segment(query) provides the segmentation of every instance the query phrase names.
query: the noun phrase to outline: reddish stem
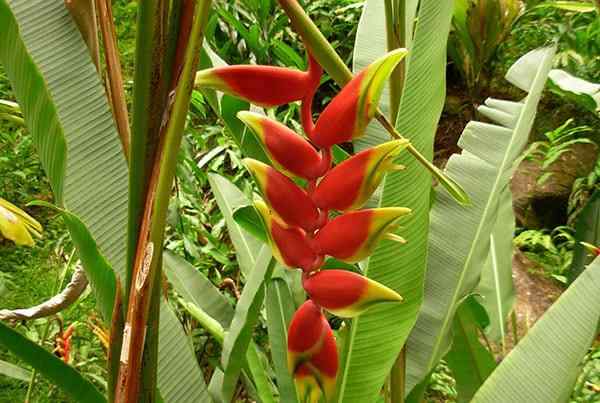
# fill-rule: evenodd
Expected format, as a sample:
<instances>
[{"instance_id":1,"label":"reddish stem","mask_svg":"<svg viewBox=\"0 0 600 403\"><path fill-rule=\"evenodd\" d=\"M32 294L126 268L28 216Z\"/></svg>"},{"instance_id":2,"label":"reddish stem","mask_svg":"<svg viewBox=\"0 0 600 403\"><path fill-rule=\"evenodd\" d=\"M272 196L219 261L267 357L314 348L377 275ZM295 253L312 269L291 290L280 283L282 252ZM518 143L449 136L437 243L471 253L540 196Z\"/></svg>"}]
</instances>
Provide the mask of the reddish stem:
<instances>
[{"instance_id":1,"label":"reddish stem","mask_svg":"<svg viewBox=\"0 0 600 403\"><path fill-rule=\"evenodd\" d=\"M320 83L320 79L324 70L322 68L317 62L309 51L307 51L308 59L308 67L307 74L308 78L307 87L307 91L301 102L301 120L303 128L307 137L311 138L314 130L314 123L312 115L312 102Z\"/></svg>"}]
</instances>

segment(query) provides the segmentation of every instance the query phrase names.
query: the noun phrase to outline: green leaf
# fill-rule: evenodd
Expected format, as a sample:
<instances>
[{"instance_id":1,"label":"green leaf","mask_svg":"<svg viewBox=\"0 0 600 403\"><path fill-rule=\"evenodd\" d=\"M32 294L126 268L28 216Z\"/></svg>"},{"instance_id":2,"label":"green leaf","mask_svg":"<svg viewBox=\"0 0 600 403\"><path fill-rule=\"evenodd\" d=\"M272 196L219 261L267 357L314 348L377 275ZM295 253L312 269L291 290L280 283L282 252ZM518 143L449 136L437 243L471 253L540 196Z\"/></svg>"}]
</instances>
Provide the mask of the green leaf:
<instances>
[{"instance_id":1,"label":"green leaf","mask_svg":"<svg viewBox=\"0 0 600 403\"><path fill-rule=\"evenodd\" d=\"M221 324L224 328L228 328L232 320L234 309L227 299L213 284L206 276L182 258L169 251L163 251L163 267L168 279L174 287L175 291L187 301L192 302Z\"/></svg>"},{"instance_id":2,"label":"green leaf","mask_svg":"<svg viewBox=\"0 0 600 403\"><path fill-rule=\"evenodd\" d=\"M65 222L69 230L73 241L77 246L80 258L96 298L98 307L103 317L108 324L111 320L116 290L116 279L115 274L104 256L100 253L100 249L85 225L77 216L46 202L40 201L34 201L29 205L38 205L53 209L61 213Z\"/></svg>"},{"instance_id":3,"label":"green leaf","mask_svg":"<svg viewBox=\"0 0 600 403\"><path fill-rule=\"evenodd\" d=\"M499 198L498 214L494 228L490 237L490 252L482 269L481 276L476 292L482 296L482 304L485 308L490 319L490 325L486 330L487 337L493 340L500 340L503 344L506 333L506 320L515 303L515 291L512 276L512 262L513 246L512 241L515 229L515 219L512 207L512 195L510 188L506 187Z\"/></svg>"},{"instance_id":4,"label":"green leaf","mask_svg":"<svg viewBox=\"0 0 600 403\"><path fill-rule=\"evenodd\" d=\"M296 308L294 304L292 295L285 280L278 278L273 278L267 285L266 297L267 325L271 350L271 355L273 360L281 402L297 403L296 389L291 375L288 368L287 357L287 331L293 315Z\"/></svg>"},{"instance_id":5,"label":"green leaf","mask_svg":"<svg viewBox=\"0 0 600 403\"><path fill-rule=\"evenodd\" d=\"M253 341L251 341L246 352L246 358L248 370L252 377L260 403L275 403L273 392L267 369L268 365L267 358Z\"/></svg>"},{"instance_id":6,"label":"green leaf","mask_svg":"<svg viewBox=\"0 0 600 403\"><path fill-rule=\"evenodd\" d=\"M245 361L245 354L251 341L254 327L258 321L258 317L263 303L265 288L265 282L270 279L274 264L269 246L263 246L255 266L249 274L241 296L237 304L231 325L225 337L221 358L221 362L223 370L223 377L213 377L210 383L209 389L214 399L223 403L231 401L239 375Z\"/></svg>"},{"instance_id":7,"label":"green leaf","mask_svg":"<svg viewBox=\"0 0 600 403\"><path fill-rule=\"evenodd\" d=\"M595 11L596 7L590 1L586 2L576 1L551 1L540 5L537 7L552 7L568 11L573 11L582 13L586 13Z\"/></svg>"},{"instance_id":8,"label":"green leaf","mask_svg":"<svg viewBox=\"0 0 600 403\"><path fill-rule=\"evenodd\" d=\"M353 71L355 75L387 52L386 24L381 23L386 20L384 0L366 0L357 29L353 58ZM378 121L374 120L369 125L365 135L354 142L357 150L361 151L389 140L390 135L381 125ZM418 1L414 0L401 0L404 4L406 15L405 25L407 42L405 47L411 51L412 32ZM389 116L391 107L389 85L386 85L380 101L379 106L384 115Z\"/></svg>"},{"instance_id":9,"label":"green leaf","mask_svg":"<svg viewBox=\"0 0 600 403\"><path fill-rule=\"evenodd\" d=\"M555 91L561 95L563 95L581 105L592 112L600 115L600 84L592 83L574 76L565 71L557 69L550 70L549 77L556 88ZM593 10L595 8L591 6Z\"/></svg>"},{"instance_id":10,"label":"green leaf","mask_svg":"<svg viewBox=\"0 0 600 403\"><path fill-rule=\"evenodd\" d=\"M586 242L596 246L600 245L600 190L596 189L590 198L587 204L583 209L576 220L575 229L575 239L579 242L575 245L572 264L569 270L569 279L572 281L583 271L585 267L591 260L589 254L580 242Z\"/></svg>"},{"instance_id":11,"label":"green leaf","mask_svg":"<svg viewBox=\"0 0 600 403\"><path fill-rule=\"evenodd\" d=\"M581 368L580 363L598 333L600 314L600 258L596 258L592 263L549 309L497 368L479 390L473 399L473 403L524 402L539 403L568 401Z\"/></svg>"},{"instance_id":12,"label":"green leaf","mask_svg":"<svg viewBox=\"0 0 600 403\"><path fill-rule=\"evenodd\" d=\"M165 403L171 403L187 401L191 402L208 403L212 402L205 383L203 374L198 363L191 340L185 333L175 313L166 300L162 299L160 305L158 377L157 384Z\"/></svg>"},{"instance_id":13,"label":"green leaf","mask_svg":"<svg viewBox=\"0 0 600 403\"><path fill-rule=\"evenodd\" d=\"M445 358L456 380L456 386L458 394L458 402L470 402L474 394L496 367L494 356L479 342L479 331L484 326L480 326L478 317L482 312L485 317L485 309L471 296L460 304L454 318L452 347Z\"/></svg>"},{"instance_id":14,"label":"green leaf","mask_svg":"<svg viewBox=\"0 0 600 403\"><path fill-rule=\"evenodd\" d=\"M407 168L399 173L388 174L384 182L381 206L405 206L413 209L413 214L403 224L401 235L409 241L405 246L383 241L369 260L365 275L395 290L405 298L404 303L375 307L353 320L346 345L347 357L340 365L338 393L338 402L365 402L375 400L391 368L415 321L422 298L427 246L429 205L429 197L431 189L431 175L410 155L404 154L397 160ZM397 124L398 131L409 138L414 147L431 161L433 152L433 141L437 125L444 103L446 56L446 40L449 31L452 8L452 0L421 0L417 26L407 64L406 77ZM383 21L373 21L370 25L375 26Z\"/></svg>"},{"instance_id":15,"label":"green leaf","mask_svg":"<svg viewBox=\"0 0 600 403\"><path fill-rule=\"evenodd\" d=\"M19 380L29 382L31 378L31 372L21 367L2 360L0 360L0 374Z\"/></svg>"},{"instance_id":16,"label":"green leaf","mask_svg":"<svg viewBox=\"0 0 600 403\"><path fill-rule=\"evenodd\" d=\"M254 206L251 205L245 206L236 209L233 215L234 221L244 230L261 242L268 242L268 237L264 223L260 215Z\"/></svg>"},{"instance_id":17,"label":"green leaf","mask_svg":"<svg viewBox=\"0 0 600 403\"><path fill-rule=\"evenodd\" d=\"M104 397L91 382L86 379L76 370L52 354L14 330L11 329L0 321L0 345L2 345L41 374L53 384L58 387L76 402L103 403L107 403Z\"/></svg>"},{"instance_id":18,"label":"green leaf","mask_svg":"<svg viewBox=\"0 0 600 403\"><path fill-rule=\"evenodd\" d=\"M416 324L407 343L407 389L409 390L421 381L435 366L449 348L449 333L452 326L454 314L461 300L474 290L489 253L490 239L497 217L500 197L507 186L514 169L514 163L526 145L539 100L551 66L554 48L544 48L529 53L517 61L507 74L507 80L518 83L530 90L524 104L512 102L488 99L478 112L504 126L474 121L469 122L459 140L459 145L465 152L451 156L446 168L446 173L460 181L471 198L472 204L468 207L458 206L448 193L440 189L436 190L436 201L431 211L431 230L429 242L429 260L425 286L425 299Z\"/></svg>"},{"instance_id":19,"label":"green leaf","mask_svg":"<svg viewBox=\"0 0 600 403\"><path fill-rule=\"evenodd\" d=\"M208 175L210 185L220 210L225 219L234 248L235 248L239 266L244 275L248 275L257 263L258 253L262 243L244 233L234 220L233 215L236 209L243 206L247 206L250 202L247 198L236 186L220 175L213 174Z\"/></svg>"},{"instance_id":20,"label":"green leaf","mask_svg":"<svg viewBox=\"0 0 600 403\"><path fill-rule=\"evenodd\" d=\"M71 214L66 220L78 251L83 255L89 256L92 241L100 248L96 255L105 257L106 261L93 263L87 257L83 264L97 295L109 295L103 288L111 288L114 296L114 283L95 281L108 273L96 273L94 266L111 267L123 279L126 264L128 179L127 166L102 85L87 49L62 0L18 0L12 1L0 0L0 25L4 28L0 39L0 58L15 91L45 171L50 181L57 204ZM105 299L101 304L103 316L112 310L112 300Z\"/></svg>"}]
</instances>

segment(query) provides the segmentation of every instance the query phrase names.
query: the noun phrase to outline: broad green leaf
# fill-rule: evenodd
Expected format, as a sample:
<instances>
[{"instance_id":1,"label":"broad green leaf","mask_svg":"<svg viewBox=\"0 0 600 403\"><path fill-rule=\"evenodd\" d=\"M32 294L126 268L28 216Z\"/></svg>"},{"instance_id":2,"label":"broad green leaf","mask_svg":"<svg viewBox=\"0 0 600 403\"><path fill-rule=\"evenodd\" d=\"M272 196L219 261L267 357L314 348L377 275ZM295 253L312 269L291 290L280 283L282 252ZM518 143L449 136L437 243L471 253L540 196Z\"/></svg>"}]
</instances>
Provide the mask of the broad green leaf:
<instances>
[{"instance_id":1,"label":"broad green leaf","mask_svg":"<svg viewBox=\"0 0 600 403\"><path fill-rule=\"evenodd\" d=\"M581 275L548 310L491 375L479 390L472 401L474 403L499 403L524 402L533 403L564 402L568 400L581 368L580 363L597 335L600 314L600 258L596 258Z\"/></svg>"},{"instance_id":2,"label":"broad green leaf","mask_svg":"<svg viewBox=\"0 0 600 403\"><path fill-rule=\"evenodd\" d=\"M242 232L242 230L236 223L233 217L234 212L238 207L247 206L250 202L244 194L233 184L223 177L216 174L209 174L209 182L219 208L225 219L233 245L235 249L238 263L243 274L247 276L256 265L261 243L252 237Z\"/></svg>"},{"instance_id":3,"label":"broad green leaf","mask_svg":"<svg viewBox=\"0 0 600 403\"><path fill-rule=\"evenodd\" d=\"M104 256L108 265L123 279L125 270L128 186L127 181L127 167L102 84L79 32L61 0L0 0L0 24L4 32L0 36L0 58L14 89L58 205L78 220L65 219L78 251L84 256L93 239L99 250L98 255ZM97 282L95 269L89 260L83 260L84 267L97 294L104 294L103 287L114 288L114 284ZM107 305L113 301L101 301L103 314L109 312Z\"/></svg>"},{"instance_id":4,"label":"broad green leaf","mask_svg":"<svg viewBox=\"0 0 600 403\"><path fill-rule=\"evenodd\" d=\"M569 277L572 282L583 270L591 260L589 254L580 242L586 242L596 246L600 246L600 190L596 190L590 198L587 204L583 209L576 220L575 229L576 229L575 238L578 242L574 249L573 259L572 264L569 270Z\"/></svg>"},{"instance_id":5,"label":"broad green leaf","mask_svg":"<svg viewBox=\"0 0 600 403\"><path fill-rule=\"evenodd\" d=\"M482 296L482 304L485 308L490 319L490 324L486 331L487 337L492 340L500 340L503 344L506 333L506 319L511 311L515 302L515 291L512 276L512 260L513 248L512 241L515 229L515 219L512 207L512 194L507 186L502 193L499 199L498 214L494 228L490 237L490 252L482 269L481 276L476 292Z\"/></svg>"},{"instance_id":6,"label":"broad green leaf","mask_svg":"<svg viewBox=\"0 0 600 403\"><path fill-rule=\"evenodd\" d=\"M241 207L235 210L233 217L236 224L248 233L258 240L264 243L268 242L268 237L264 223L260 215L254 206L249 205L247 206Z\"/></svg>"},{"instance_id":7,"label":"broad green leaf","mask_svg":"<svg viewBox=\"0 0 600 403\"><path fill-rule=\"evenodd\" d=\"M158 376L157 383L161 395L165 403L189 402L208 403L212 402L205 383L203 374L198 363L191 340L185 333L175 313L166 300L162 299L160 305L159 340Z\"/></svg>"},{"instance_id":8,"label":"broad green leaf","mask_svg":"<svg viewBox=\"0 0 600 403\"><path fill-rule=\"evenodd\" d=\"M454 317L452 347L445 358L451 370L456 381L456 387L458 394L458 402L470 402L474 394L496 367L494 356L479 341L479 330L483 328L479 323L477 310L481 310L485 316L484 308L471 296L460 304Z\"/></svg>"},{"instance_id":9,"label":"broad green leaf","mask_svg":"<svg viewBox=\"0 0 600 403\"><path fill-rule=\"evenodd\" d=\"M258 346L251 340L246 352L246 358L248 371L252 376L258 397L261 403L275 403L274 392L268 374L268 364L267 359Z\"/></svg>"},{"instance_id":10,"label":"broad green leaf","mask_svg":"<svg viewBox=\"0 0 600 403\"><path fill-rule=\"evenodd\" d=\"M24 336L0 322L0 344L10 351L20 359L32 367L76 402L102 403L106 403L106 399L96 388L91 382L84 378L77 370L63 362L63 361Z\"/></svg>"},{"instance_id":11,"label":"broad green leaf","mask_svg":"<svg viewBox=\"0 0 600 403\"><path fill-rule=\"evenodd\" d=\"M404 154L397 160L407 168L399 173L388 174L384 182L381 206L402 206L412 208L413 214L401 223L402 227L401 235L409 241L406 245L383 241L369 261L365 273L369 277L395 290L405 298L402 304L392 304L375 307L353 320L345 348L348 353L340 366L338 385L338 402L366 402L375 400L389 372L415 321L422 298L427 249L429 198L431 190L431 175L412 156ZM437 124L443 107L445 94L446 42L449 30L452 8L452 0L421 0L417 26L407 64L406 77L397 124L398 131L409 139L414 147L431 161L433 152L433 142ZM383 23L379 20L372 25Z\"/></svg>"},{"instance_id":12,"label":"broad green leaf","mask_svg":"<svg viewBox=\"0 0 600 403\"><path fill-rule=\"evenodd\" d=\"M535 115L536 109L550 69L554 52L553 47L532 51L516 62L517 71L523 74L515 77L515 69L511 68L507 74L512 83L516 77L522 85L528 84L529 93L524 103L488 99L478 112L502 125L470 121L458 142L464 152L452 156L446 167L446 173L460 181L471 198L471 205L467 207L457 205L450 195L442 189L437 189L435 203L431 211L431 225L429 243L429 259L425 287L425 298L416 324L407 343L407 389L409 390L421 381L435 366L449 348L449 334L459 302L474 290L489 253L490 239L497 217L500 197L507 186L514 169L514 163L526 144Z\"/></svg>"},{"instance_id":13,"label":"broad green leaf","mask_svg":"<svg viewBox=\"0 0 600 403\"><path fill-rule=\"evenodd\" d=\"M266 297L267 325L272 357L280 395L280 402L297 403L296 389L291 375L288 368L287 357L287 332L289 324L296 308L295 308L292 295L286 282L280 278L274 278L267 284Z\"/></svg>"},{"instance_id":14,"label":"broad green leaf","mask_svg":"<svg viewBox=\"0 0 600 403\"><path fill-rule=\"evenodd\" d=\"M386 22L384 0L367 0L364 4L360 20L358 25L353 57L353 70L355 74L367 67L372 62L387 53ZM391 135L375 120L369 124L365 135L355 141L355 146L359 151L389 140ZM406 47L410 52L415 15L417 10L418 0L401 0L406 10L405 33L407 41ZM386 85L379 105L384 115L389 116L390 112L390 101L389 86ZM400 1L391 1L396 4Z\"/></svg>"},{"instance_id":15,"label":"broad green leaf","mask_svg":"<svg viewBox=\"0 0 600 403\"><path fill-rule=\"evenodd\" d=\"M175 291L187 301L192 302L221 324L224 328L228 328L231 322L233 315L233 307L227 299L213 284L206 276L182 258L169 251L163 251L163 267L168 279L174 287Z\"/></svg>"},{"instance_id":16,"label":"broad green leaf","mask_svg":"<svg viewBox=\"0 0 600 403\"><path fill-rule=\"evenodd\" d=\"M2 360L0 360L0 374L15 379L23 381L29 382L31 378L31 372L21 367Z\"/></svg>"},{"instance_id":17,"label":"broad green leaf","mask_svg":"<svg viewBox=\"0 0 600 403\"><path fill-rule=\"evenodd\" d=\"M257 322L264 299L265 287L265 282L270 279L274 264L269 247L263 246L256 262L255 266L249 274L240 298L237 304L231 325L225 337L221 358L221 362L223 370L223 377L216 377L211 380L209 388L211 394L216 401L224 403L231 401L239 375L245 361L245 353L252 339L253 329Z\"/></svg>"}]
</instances>

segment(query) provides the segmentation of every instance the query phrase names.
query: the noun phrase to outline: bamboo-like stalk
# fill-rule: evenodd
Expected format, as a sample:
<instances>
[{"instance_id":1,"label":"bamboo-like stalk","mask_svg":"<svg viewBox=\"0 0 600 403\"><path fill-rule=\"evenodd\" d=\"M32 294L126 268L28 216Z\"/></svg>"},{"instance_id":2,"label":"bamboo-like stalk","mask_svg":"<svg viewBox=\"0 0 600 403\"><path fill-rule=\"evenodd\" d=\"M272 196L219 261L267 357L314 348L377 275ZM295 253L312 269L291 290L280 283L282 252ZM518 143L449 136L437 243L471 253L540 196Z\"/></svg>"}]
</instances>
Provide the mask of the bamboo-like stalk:
<instances>
[{"instance_id":1,"label":"bamboo-like stalk","mask_svg":"<svg viewBox=\"0 0 600 403\"><path fill-rule=\"evenodd\" d=\"M154 162L145 204L136 251L127 311L115 401L119 403L140 401L140 375L148 322L152 304L158 305L157 290L160 290L160 265L166 215L174 177L177 158L188 108L201 45L203 38L202 31L206 23L211 0L185 0L182 14L192 13L193 17L190 31L180 30L178 45L185 49L182 54L184 63L178 76L177 84L170 97L163 119L164 124L161 129L160 141ZM156 317L152 325L159 324Z\"/></svg>"},{"instance_id":2,"label":"bamboo-like stalk","mask_svg":"<svg viewBox=\"0 0 600 403\"><path fill-rule=\"evenodd\" d=\"M110 0L95 0L96 7L98 14L98 19L102 36L103 47L106 63L106 79L108 86L109 99L117 127L119 135L126 158L128 159L131 134L123 82L122 72L118 50L117 41L111 2Z\"/></svg>"}]
</instances>

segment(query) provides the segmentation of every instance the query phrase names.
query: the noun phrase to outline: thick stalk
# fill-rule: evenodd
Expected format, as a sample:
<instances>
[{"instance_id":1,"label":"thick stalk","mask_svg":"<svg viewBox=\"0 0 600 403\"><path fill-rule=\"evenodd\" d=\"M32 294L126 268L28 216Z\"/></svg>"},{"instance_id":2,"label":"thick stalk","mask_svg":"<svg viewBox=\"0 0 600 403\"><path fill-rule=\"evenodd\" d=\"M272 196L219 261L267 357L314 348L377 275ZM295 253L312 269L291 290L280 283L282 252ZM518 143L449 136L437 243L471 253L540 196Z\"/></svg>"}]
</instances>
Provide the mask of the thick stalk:
<instances>
[{"instance_id":1,"label":"thick stalk","mask_svg":"<svg viewBox=\"0 0 600 403\"><path fill-rule=\"evenodd\" d=\"M394 364L390 373L390 393L391 403L403 403L405 400L405 390L406 368L406 344L405 344L399 354Z\"/></svg>"},{"instance_id":2,"label":"thick stalk","mask_svg":"<svg viewBox=\"0 0 600 403\"><path fill-rule=\"evenodd\" d=\"M148 348L148 341L144 349L144 342L150 331L156 329L158 324L158 314L149 319L149 312L157 313L160 289L160 269L162 246L167 210L170 197L180 144L187 113L202 40L202 31L206 23L211 0L186 0L183 5L185 11L188 7L193 16L191 31L186 32L180 31L180 37L185 34L185 39L179 40L177 44L184 47L184 63L175 88L171 95L162 121L166 122L161 131L160 142L154 163L143 213L139 239L134 260L133 272L128 305L115 402L154 402L155 385L143 384L144 393L140 394L140 373L142 369L142 354L155 355L155 351L143 351ZM152 370L155 377L156 368L148 369L144 360L144 370ZM150 337L155 338L158 333L154 333Z\"/></svg>"},{"instance_id":3,"label":"thick stalk","mask_svg":"<svg viewBox=\"0 0 600 403\"><path fill-rule=\"evenodd\" d=\"M341 87L353 78L353 74L307 14L297 0L279 0L279 3L289 17L292 26L311 50L314 57L324 69ZM462 204L469 204L469 198L460 185L446 175L426 158L413 146L409 144L407 149L438 181L453 197L456 201ZM392 138L400 139L405 138L396 131L395 127L378 108L376 115L377 119L389 133Z\"/></svg>"},{"instance_id":4,"label":"thick stalk","mask_svg":"<svg viewBox=\"0 0 600 403\"><path fill-rule=\"evenodd\" d=\"M155 157L164 108L166 104L168 83L163 80L163 63L165 51L167 8L167 0L146 0L138 2L138 11L134 83L132 124L129 163L129 211L128 234L128 269L127 278L123 279L123 304L127 307L128 296L133 276L135 254L144 210L144 205L150 180L150 174Z\"/></svg>"},{"instance_id":5,"label":"thick stalk","mask_svg":"<svg viewBox=\"0 0 600 403\"><path fill-rule=\"evenodd\" d=\"M103 47L106 65L107 80L109 99L119 135L126 158L128 158L130 142L130 129L120 61L118 51L117 41L111 3L111 0L95 0L102 36Z\"/></svg>"},{"instance_id":6,"label":"thick stalk","mask_svg":"<svg viewBox=\"0 0 600 403\"><path fill-rule=\"evenodd\" d=\"M398 48L406 48L406 0L385 0L386 29L387 39L387 50L391 51ZM405 399L406 355L406 343L402 348L390 372L390 403L403 403ZM405 59L395 68L390 77L389 83L390 93L390 123L395 126L400 104L405 77Z\"/></svg>"}]
</instances>

